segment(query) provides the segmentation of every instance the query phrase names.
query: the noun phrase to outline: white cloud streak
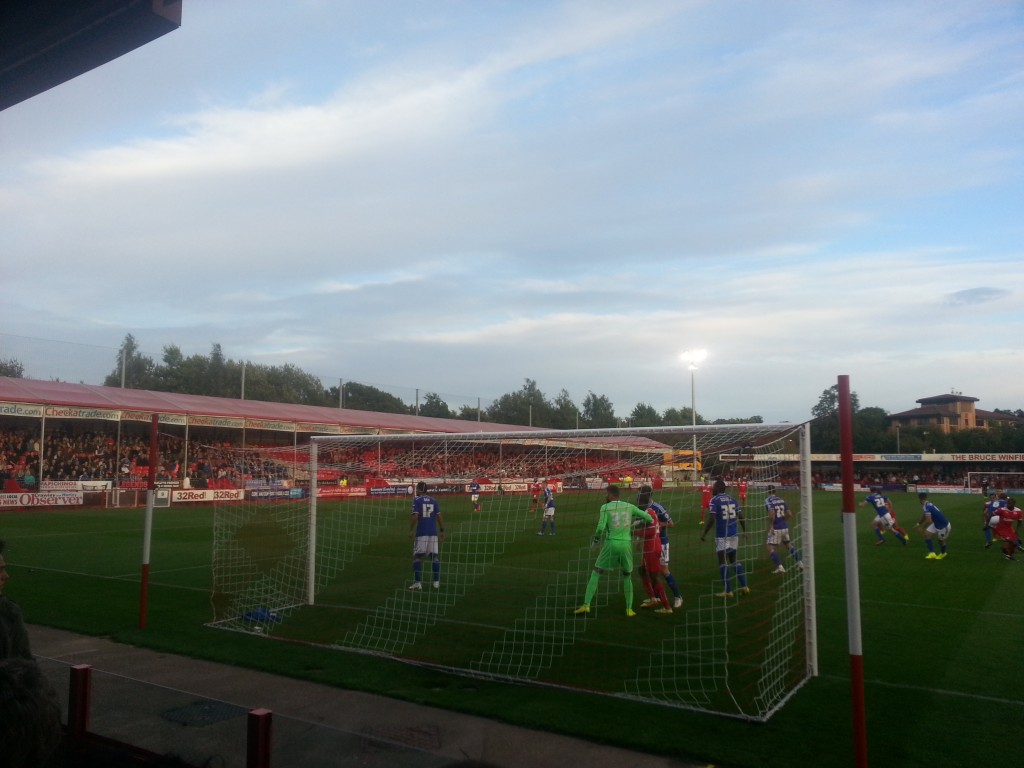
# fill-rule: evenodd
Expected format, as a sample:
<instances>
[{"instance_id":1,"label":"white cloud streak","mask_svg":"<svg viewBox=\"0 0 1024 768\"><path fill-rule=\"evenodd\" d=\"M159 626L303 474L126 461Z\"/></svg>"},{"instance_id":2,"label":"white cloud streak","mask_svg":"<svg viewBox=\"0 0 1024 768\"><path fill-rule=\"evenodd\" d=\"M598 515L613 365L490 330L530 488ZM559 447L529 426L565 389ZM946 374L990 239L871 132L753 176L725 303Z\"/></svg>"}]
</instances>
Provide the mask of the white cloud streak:
<instances>
[{"instance_id":1,"label":"white cloud streak","mask_svg":"<svg viewBox=\"0 0 1024 768\"><path fill-rule=\"evenodd\" d=\"M389 5L388 12L305 2L287 17L249 8L250 36L234 37L238 5L196 8L183 28L159 42L0 115L0 129L12 137L0 150L0 210L10 300L0 310L0 332L115 347L129 331L150 351L172 342L191 354L220 342L229 356L296 365L323 376L496 397L530 377L547 393L607 393L624 414L638 401L664 408L689 401L678 350L699 344L713 351L700 373L702 414L800 420L839 373L851 373L862 402L898 411L951 386L981 398L982 407L1021 407L1012 385L985 375L978 360L1019 350L1021 263L1022 19L1003 3L977 3L965 8L907 1L874 6L669 2L632 6L570 2L552 6ZM53 115L82 115L78 134Z\"/></svg>"}]
</instances>

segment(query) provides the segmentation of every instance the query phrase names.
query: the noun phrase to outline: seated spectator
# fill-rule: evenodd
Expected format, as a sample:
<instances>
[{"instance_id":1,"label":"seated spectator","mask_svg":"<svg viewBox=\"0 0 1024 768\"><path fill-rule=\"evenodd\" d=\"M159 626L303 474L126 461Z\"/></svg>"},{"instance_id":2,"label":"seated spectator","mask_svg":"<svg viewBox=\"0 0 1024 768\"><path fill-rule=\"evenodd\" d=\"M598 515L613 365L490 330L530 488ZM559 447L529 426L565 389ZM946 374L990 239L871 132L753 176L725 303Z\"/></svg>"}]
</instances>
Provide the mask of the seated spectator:
<instances>
[{"instance_id":1,"label":"seated spectator","mask_svg":"<svg viewBox=\"0 0 1024 768\"><path fill-rule=\"evenodd\" d=\"M63 739L60 705L55 692L35 661L21 658L0 659L0 766L7 768L45 768L62 764L58 759Z\"/></svg>"},{"instance_id":2,"label":"seated spectator","mask_svg":"<svg viewBox=\"0 0 1024 768\"><path fill-rule=\"evenodd\" d=\"M11 658L21 658L33 660L27 633L19 606L8 599L3 593L3 588L9 577L4 556L6 548L6 542L0 539L0 660Z\"/></svg>"}]
</instances>

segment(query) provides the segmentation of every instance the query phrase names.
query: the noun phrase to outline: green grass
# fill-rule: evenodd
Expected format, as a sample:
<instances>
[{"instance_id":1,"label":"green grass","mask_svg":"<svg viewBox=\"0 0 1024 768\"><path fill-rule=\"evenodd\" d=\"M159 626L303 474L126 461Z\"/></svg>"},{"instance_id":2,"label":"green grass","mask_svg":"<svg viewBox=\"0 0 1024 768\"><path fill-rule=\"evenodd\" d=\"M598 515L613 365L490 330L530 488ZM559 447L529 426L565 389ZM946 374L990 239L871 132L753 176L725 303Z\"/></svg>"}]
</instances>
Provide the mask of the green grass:
<instances>
[{"instance_id":1,"label":"green grass","mask_svg":"<svg viewBox=\"0 0 1024 768\"><path fill-rule=\"evenodd\" d=\"M115 510L5 512L0 518L0 536L9 541L8 561L12 577L4 591L21 605L28 621L153 648L448 708L643 751L732 766L849 765L852 761L845 587L839 493L815 495L816 577L820 673L764 725L573 691L479 680L376 657L296 643L283 644L248 634L211 629L210 575L212 511L206 508L175 508L155 511L148 628L137 628L143 512ZM1024 715L1017 679L1004 671L1024 633L1024 612L1019 599L1024 570L982 546L980 497L940 496L933 498L954 523L947 560L927 562L920 534L909 527L917 518L916 498L893 494L898 514L914 539L905 550L891 539L882 547L873 547L867 510L857 510L869 753L872 764L955 766L1000 761L1007 749L991 730L993 718L1010 723ZM458 664L466 635L453 620L470 621L482 627L472 640L476 651L510 622L502 611L528 602L538 590L526 582L526 572L548 570L537 583L550 582L550 563L564 561L588 539L596 516L591 503L560 506L558 537L516 539L484 576L467 586L467 609L461 601L430 633L431 641ZM396 590L395 580L409 578L403 531L389 531L365 549L374 567L360 571L358 583L324 600L337 606L301 610L283 632L334 643L347 614L357 618ZM673 538L673 568L689 599L715 581L712 550L690 546L698 531L678 515ZM651 621L629 626L614 611L604 610L588 624L584 642L599 645L620 641L624 632L663 632ZM472 521L452 513L449 531ZM618 607L622 597L609 591L609 606ZM557 556L540 549L541 544L559 548Z\"/></svg>"},{"instance_id":2,"label":"green grass","mask_svg":"<svg viewBox=\"0 0 1024 768\"><path fill-rule=\"evenodd\" d=\"M753 595L725 602L713 595L722 589L714 570L703 567L714 556L711 542L699 542L696 512L685 511L700 498L689 490L672 489L661 496L683 517L674 535L673 551L681 563L700 563L702 567L676 569L689 605L669 619L643 610L641 620L627 618L618 573L601 579L589 619L575 617L598 550L589 546L603 492L562 494L559 501L558 536L535 537L539 521L522 495L488 499L486 514L472 515L463 498L450 497L442 502L449 536L443 548L442 589L431 589L428 570L425 591L411 593L404 588L410 574L407 499L354 499L318 505L320 548L339 553L339 566L318 592L316 607L287 612L286 621L259 628L290 639L400 656L407 659L503 677L644 698L750 717L760 716L778 700L762 701L762 659L771 652L802 673L806 663L801 644L766 643L766 636L781 605L799 606L798 577L760 579ZM307 516L305 505L294 503L245 509L221 529L224 545L216 559L247 568L265 588L262 577L288 567L296 515ZM248 588L237 593L218 590L218 616L239 629L253 629L239 618L261 604ZM745 556L748 569L770 570L763 549L763 532L751 536ZM802 637L802 629L794 623L778 640ZM779 697L780 683L767 688Z\"/></svg>"}]
</instances>

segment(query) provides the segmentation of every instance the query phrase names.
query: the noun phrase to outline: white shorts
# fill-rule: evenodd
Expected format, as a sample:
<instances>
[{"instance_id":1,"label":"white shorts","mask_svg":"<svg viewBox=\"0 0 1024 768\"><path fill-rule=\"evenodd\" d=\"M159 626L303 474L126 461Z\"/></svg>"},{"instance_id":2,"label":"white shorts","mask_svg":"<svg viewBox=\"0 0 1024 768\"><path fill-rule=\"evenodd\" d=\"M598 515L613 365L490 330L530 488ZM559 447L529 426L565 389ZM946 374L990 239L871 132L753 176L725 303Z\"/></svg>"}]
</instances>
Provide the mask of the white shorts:
<instances>
[{"instance_id":1,"label":"white shorts","mask_svg":"<svg viewBox=\"0 0 1024 768\"><path fill-rule=\"evenodd\" d=\"M544 510L543 517L549 519L553 518L555 514L555 508L551 507L546 507Z\"/></svg>"},{"instance_id":2,"label":"white shorts","mask_svg":"<svg viewBox=\"0 0 1024 768\"><path fill-rule=\"evenodd\" d=\"M785 545L790 543L789 528L781 528L779 529L770 529L768 533L767 544L772 546Z\"/></svg>"},{"instance_id":3,"label":"white shorts","mask_svg":"<svg viewBox=\"0 0 1024 768\"><path fill-rule=\"evenodd\" d=\"M662 547L660 557L660 564L663 566L669 566L669 544L666 542L662 542Z\"/></svg>"},{"instance_id":4,"label":"white shorts","mask_svg":"<svg viewBox=\"0 0 1024 768\"><path fill-rule=\"evenodd\" d=\"M728 551L730 550L735 551L738 547L738 540L739 536L716 537L716 552Z\"/></svg>"},{"instance_id":5,"label":"white shorts","mask_svg":"<svg viewBox=\"0 0 1024 768\"><path fill-rule=\"evenodd\" d=\"M940 541L945 541L948 537L951 530L951 523L944 528L940 529L936 529L934 522L927 527L926 532L931 534L935 534Z\"/></svg>"},{"instance_id":6,"label":"white shorts","mask_svg":"<svg viewBox=\"0 0 1024 768\"><path fill-rule=\"evenodd\" d=\"M471 501L475 503L479 500L479 494L472 494L471 497Z\"/></svg>"},{"instance_id":7,"label":"white shorts","mask_svg":"<svg viewBox=\"0 0 1024 768\"><path fill-rule=\"evenodd\" d=\"M413 552L414 557L421 558L428 557L436 558L439 552L438 540L438 536L417 536L414 543Z\"/></svg>"},{"instance_id":8,"label":"white shorts","mask_svg":"<svg viewBox=\"0 0 1024 768\"><path fill-rule=\"evenodd\" d=\"M876 515L875 524L886 529L891 529L895 526L896 522L891 513L885 512L887 513Z\"/></svg>"}]
</instances>

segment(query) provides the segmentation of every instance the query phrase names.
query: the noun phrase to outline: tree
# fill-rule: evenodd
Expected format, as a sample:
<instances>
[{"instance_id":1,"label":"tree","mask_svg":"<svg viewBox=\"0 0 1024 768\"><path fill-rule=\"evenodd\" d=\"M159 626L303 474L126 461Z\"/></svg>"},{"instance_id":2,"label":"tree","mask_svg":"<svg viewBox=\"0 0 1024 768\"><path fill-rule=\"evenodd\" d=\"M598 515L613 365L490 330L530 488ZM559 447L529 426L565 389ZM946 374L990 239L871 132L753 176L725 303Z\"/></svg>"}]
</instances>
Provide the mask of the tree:
<instances>
[{"instance_id":1,"label":"tree","mask_svg":"<svg viewBox=\"0 0 1024 768\"><path fill-rule=\"evenodd\" d=\"M321 381L317 376L308 373L291 364L280 366L267 366L259 364L245 363L244 367L245 379L245 399L319 406L327 405L329 399Z\"/></svg>"},{"instance_id":2,"label":"tree","mask_svg":"<svg viewBox=\"0 0 1024 768\"><path fill-rule=\"evenodd\" d=\"M951 435L954 451L966 453L971 452L983 453L992 452L992 435L989 430L979 429L958 430ZM906 441L901 439L901 447L907 445ZM906 433L905 429L901 434L901 438Z\"/></svg>"},{"instance_id":3,"label":"tree","mask_svg":"<svg viewBox=\"0 0 1024 768\"><path fill-rule=\"evenodd\" d=\"M860 408L858 396L852 391L850 395L851 412L851 426L853 437L853 451L870 452L895 448L895 433L890 433L888 426L888 412L878 407ZM817 404L811 410L814 419L811 424L811 444L815 453L837 453L841 451L839 428L839 398L838 385L834 385L822 393ZM900 437L909 438L901 440L906 448L912 449L916 435L911 431L903 430Z\"/></svg>"},{"instance_id":4,"label":"tree","mask_svg":"<svg viewBox=\"0 0 1024 768\"><path fill-rule=\"evenodd\" d=\"M630 415L629 420L631 426L636 427L652 427L661 425L661 418L657 410L650 405L645 403L638 403L634 408Z\"/></svg>"},{"instance_id":5,"label":"tree","mask_svg":"<svg viewBox=\"0 0 1024 768\"><path fill-rule=\"evenodd\" d=\"M537 387L536 381L526 378L522 388L516 392L504 394L488 407L487 412L491 421L508 424L542 426L551 426L551 405Z\"/></svg>"},{"instance_id":6,"label":"tree","mask_svg":"<svg viewBox=\"0 0 1024 768\"><path fill-rule=\"evenodd\" d=\"M241 371L239 366L237 372L229 371L227 362L224 356L220 343L213 343L207 368L207 394L217 397L239 397L241 388Z\"/></svg>"},{"instance_id":7,"label":"tree","mask_svg":"<svg viewBox=\"0 0 1024 768\"><path fill-rule=\"evenodd\" d=\"M24 372L24 367L22 363L13 357L6 359L0 359L0 376L12 378L23 378Z\"/></svg>"},{"instance_id":8,"label":"tree","mask_svg":"<svg viewBox=\"0 0 1024 768\"><path fill-rule=\"evenodd\" d=\"M185 358L180 348L174 344L163 347L162 364L155 366L154 373L156 387L159 391L181 393L187 392L182 379Z\"/></svg>"},{"instance_id":9,"label":"tree","mask_svg":"<svg viewBox=\"0 0 1024 768\"><path fill-rule=\"evenodd\" d=\"M839 405L839 398L838 383L822 392L817 405L812 408L811 413L813 417L819 419L837 414ZM859 408L859 398L855 392L850 392L851 411L856 412Z\"/></svg>"},{"instance_id":10,"label":"tree","mask_svg":"<svg viewBox=\"0 0 1024 768\"><path fill-rule=\"evenodd\" d=\"M895 433L890 431L888 425L888 412L879 407L866 407L855 412L853 416L853 450L857 452L875 452L889 448L895 449Z\"/></svg>"},{"instance_id":11,"label":"tree","mask_svg":"<svg viewBox=\"0 0 1024 768\"><path fill-rule=\"evenodd\" d=\"M763 423L763 418L757 414L749 417L742 417L722 418L716 419L711 423L716 425L729 424L740 424Z\"/></svg>"},{"instance_id":12,"label":"tree","mask_svg":"<svg viewBox=\"0 0 1024 768\"><path fill-rule=\"evenodd\" d=\"M582 420L588 428L605 428L616 427L618 423L614 411L613 404L606 395L596 395L593 391L589 391L583 402Z\"/></svg>"},{"instance_id":13,"label":"tree","mask_svg":"<svg viewBox=\"0 0 1024 768\"><path fill-rule=\"evenodd\" d=\"M666 409L662 417L662 424L672 426L680 426L695 424L706 424L705 420L698 412L696 415L696 421L693 420L693 412L690 407L685 407L681 408L670 408Z\"/></svg>"},{"instance_id":14,"label":"tree","mask_svg":"<svg viewBox=\"0 0 1024 768\"><path fill-rule=\"evenodd\" d=\"M551 413L551 427L557 429L574 429L579 426L580 414L579 410L575 404L567 390L563 388L556 397L552 406Z\"/></svg>"},{"instance_id":15,"label":"tree","mask_svg":"<svg viewBox=\"0 0 1024 768\"><path fill-rule=\"evenodd\" d=\"M156 382L154 361L150 358L141 354L137 343L133 335L129 333L124 339L120 347L113 371L104 380L104 386L113 387L122 387L122 381L125 388L150 390L154 389Z\"/></svg>"},{"instance_id":16,"label":"tree","mask_svg":"<svg viewBox=\"0 0 1024 768\"><path fill-rule=\"evenodd\" d=\"M163 363L154 368L154 390L201 395L214 396L209 373L210 360L206 355L196 354L185 357L177 345L164 346Z\"/></svg>"},{"instance_id":17,"label":"tree","mask_svg":"<svg viewBox=\"0 0 1024 768\"><path fill-rule=\"evenodd\" d=\"M443 400L438 393L432 392L427 392L424 396L423 401L420 405L419 410L419 415L428 417L447 418L454 418L455 414L451 409L446 401Z\"/></svg>"},{"instance_id":18,"label":"tree","mask_svg":"<svg viewBox=\"0 0 1024 768\"><path fill-rule=\"evenodd\" d=\"M344 399L345 407L350 409L389 413L410 414L410 408L399 398L374 387L353 382L344 382Z\"/></svg>"},{"instance_id":19,"label":"tree","mask_svg":"<svg viewBox=\"0 0 1024 768\"><path fill-rule=\"evenodd\" d=\"M822 392L818 402L811 410L814 420L811 425L811 444L816 452L829 453L840 453L839 414L838 415L839 402L838 383ZM850 396L851 410L855 420L859 405L859 400L855 392L851 392Z\"/></svg>"},{"instance_id":20,"label":"tree","mask_svg":"<svg viewBox=\"0 0 1024 768\"><path fill-rule=\"evenodd\" d=\"M952 445L952 450L956 452L976 452L983 453L998 452L1017 453L1024 452L1024 427L1013 425L998 425L988 429L975 429L955 431L949 434Z\"/></svg>"},{"instance_id":21,"label":"tree","mask_svg":"<svg viewBox=\"0 0 1024 768\"><path fill-rule=\"evenodd\" d=\"M472 406L462 405L456 417L462 420L475 421L491 421L486 411Z\"/></svg>"}]
</instances>

